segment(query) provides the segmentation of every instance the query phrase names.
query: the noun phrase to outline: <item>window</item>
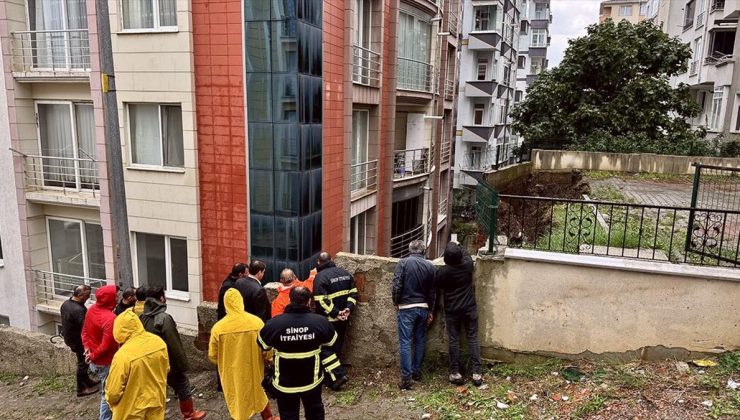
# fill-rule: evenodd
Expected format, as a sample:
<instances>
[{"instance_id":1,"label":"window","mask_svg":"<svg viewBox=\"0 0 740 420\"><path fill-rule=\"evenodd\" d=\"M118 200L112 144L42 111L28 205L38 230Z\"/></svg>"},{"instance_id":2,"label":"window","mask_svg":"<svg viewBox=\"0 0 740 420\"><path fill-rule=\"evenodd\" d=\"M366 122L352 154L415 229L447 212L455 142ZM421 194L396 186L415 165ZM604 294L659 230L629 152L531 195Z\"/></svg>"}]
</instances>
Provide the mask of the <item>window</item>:
<instances>
[{"instance_id":1,"label":"window","mask_svg":"<svg viewBox=\"0 0 740 420\"><path fill-rule=\"evenodd\" d=\"M176 0L122 0L123 29L149 29L172 28L177 28L177 19Z\"/></svg>"},{"instance_id":2,"label":"window","mask_svg":"<svg viewBox=\"0 0 740 420\"><path fill-rule=\"evenodd\" d=\"M539 48L546 47L547 41L547 29L532 29L531 47Z\"/></svg>"},{"instance_id":3,"label":"window","mask_svg":"<svg viewBox=\"0 0 740 420\"><path fill-rule=\"evenodd\" d=\"M508 64L504 66L503 71L503 84L507 85L508 86L510 81L511 69L509 65Z\"/></svg>"},{"instance_id":4,"label":"window","mask_svg":"<svg viewBox=\"0 0 740 420\"><path fill-rule=\"evenodd\" d=\"M528 21L524 20L523 19L520 23L520 33L522 34L526 34L528 31L528 25L529 27Z\"/></svg>"},{"instance_id":5,"label":"window","mask_svg":"<svg viewBox=\"0 0 740 420\"><path fill-rule=\"evenodd\" d=\"M481 146L471 146L470 151L469 162L471 168L480 168L482 157L482 150Z\"/></svg>"},{"instance_id":6,"label":"window","mask_svg":"<svg viewBox=\"0 0 740 420\"><path fill-rule=\"evenodd\" d=\"M3 267L4 265L3 255L2 244L2 237L0 234L0 267Z\"/></svg>"},{"instance_id":7,"label":"window","mask_svg":"<svg viewBox=\"0 0 740 420\"><path fill-rule=\"evenodd\" d=\"M648 3L642 3L640 6L640 16L646 16L648 12Z\"/></svg>"},{"instance_id":8,"label":"window","mask_svg":"<svg viewBox=\"0 0 740 420\"><path fill-rule=\"evenodd\" d=\"M709 124L709 129L717 131L721 129L720 125L721 125L720 119L722 110L723 100L723 94L724 90L723 87L718 87L714 89L712 100L712 107Z\"/></svg>"},{"instance_id":9,"label":"window","mask_svg":"<svg viewBox=\"0 0 740 420\"><path fill-rule=\"evenodd\" d=\"M696 74L698 70L698 64L701 59L703 45L702 47L702 37L698 37L700 38L695 39L693 45L693 56L692 61L690 67L690 75Z\"/></svg>"},{"instance_id":10,"label":"window","mask_svg":"<svg viewBox=\"0 0 740 420\"><path fill-rule=\"evenodd\" d=\"M702 27L704 25L704 21L705 13L704 15L705 5L705 0L698 0L698 4L696 10L697 15L695 21L697 29L698 28Z\"/></svg>"},{"instance_id":11,"label":"window","mask_svg":"<svg viewBox=\"0 0 740 420\"><path fill-rule=\"evenodd\" d=\"M474 7L474 12L475 22L474 31L492 31L496 29L497 25L497 10L496 6L492 5L485 6L478 6Z\"/></svg>"},{"instance_id":12,"label":"window","mask_svg":"<svg viewBox=\"0 0 740 420\"><path fill-rule=\"evenodd\" d=\"M0 315L0 325L3 325L10 326L10 320L9 316L4 315Z\"/></svg>"},{"instance_id":13,"label":"window","mask_svg":"<svg viewBox=\"0 0 740 420\"><path fill-rule=\"evenodd\" d=\"M136 251L136 260L138 279L138 285L145 285L150 287L159 286L170 292L188 292L188 275L187 240L161 235L142 233L135 233Z\"/></svg>"},{"instance_id":14,"label":"window","mask_svg":"<svg viewBox=\"0 0 740 420\"><path fill-rule=\"evenodd\" d=\"M485 110L485 104L474 104L474 125L482 125L483 123L483 117Z\"/></svg>"},{"instance_id":15,"label":"window","mask_svg":"<svg viewBox=\"0 0 740 420\"><path fill-rule=\"evenodd\" d=\"M506 124L507 120L508 106L509 100L507 99L500 104L499 113L499 123L502 124Z\"/></svg>"},{"instance_id":16,"label":"window","mask_svg":"<svg viewBox=\"0 0 740 420\"><path fill-rule=\"evenodd\" d=\"M684 11L685 12L684 17L684 31L692 27L694 23L695 5L695 0L690 0L686 5Z\"/></svg>"},{"instance_id":17,"label":"window","mask_svg":"<svg viewBox=\"0 0 740 420\"><path fill-rule=\"evenodd\" d=\"M398 80L398 88L404 89L427 91L432 91L432 71L433 67L430 63L432 27L429 22L407 13L400 12L398 30L398 62L397 66Z\"/></svg>"},{"instance_id":18,"label":"window","mask_svg":"<svg viewBox=\"0 0 740 420\"><path fill-rule=\"evenodd\" d=\"M174 167L184 167L184 161L182 114L180 105L138 104L128 104L129 115L132 163L143 165Z\"/></svg>"},{"instance_id":19,"label":"window","mask_svg":"<svg viewBox=\"0 0 740 420\"><path fill-rule=\"evenodd\" d=\"M526 65L526 56L522 55L520 55L519 57L518 55L518 60L517 65L518 69L524 69Z\"/></svg>"},{"instance_id":20,"label":"window","mask_svg":"<svg viewBox=\"0 0 740 420\"><path fill-rule=\"evenodd\" d=\"M55 69L78 70L90 68L89 40L87 30L87 13L85 0L28 0L29 30L35 32L27 42L33 42L33 49L28 51L32 54L34 69Z\"/></svg>"},{"instance_id":21,"label":"window","mask_svg":"<svg viewBox=\"0 0 740 420\"><path fill-rule=\"evenodd\" d=\"M621 6L619 10L619 16L627 17L628 16L632 16L632 7L631 5L627 5L625 6Z\"/></svg>"},{"instance_id":22,"label":"window","mask_svg":"<svg viewBox=\"0 0 740 420\"><path fill-rule=\"evenodd\" d=\"M736 103L738 103L736 117L735 115L736 120L735 125L735 132L740 132L740 95L736 95ZM0 260L2 259L1 250L0 248Z\"/></svg>"},{"instance_id":23,"label":"window","mask_svg":"<svg viewBox=\"0 0 740 420\"><path fill-rule=\"evenodd\" d=\"M534 19L539 20L548 20L549 18L549 13L547 8L547 4L543 3L535 3L535 12Z\"/></svg>"},{"instance_id":24,"label":"window","mask_svg":"<svg viewBox=\"0 0 740 420\"><path fill-rule=\"evenodd\" d=\"M521 102L523 95L523 91L517 90L516 92L515 90L514 102L517 103Z\"/></svg>"},{"instance_id":25,"label":"window","mask_svg":"<svg viewBox=\"0 0 740 420\"><path fill-rule=\"evenodd\" d=\"M365 110L354 110L352 116L352 168L351 191L356 191L368 187L368 181L375 183L375 178L370 179L371 168L368 163L368 145L369 123L369 111Z\"/></svg>"},{"instance_id":26,"label":"window","mask_svg":"<svg viewBox=\"0 0 740 420\"><path fill-rule=\"evenodd\" d=\"M478 59L477 70L477 80L486 80L488 63L487 59Z\"/></svg>"},{"instance_id":27,"label":"window","mask_svg":"<svg viewBox=\"0 0 740 420\"><path fill-rule=\"evenodd\" d=\"M351 221L350 252L357 254L364 255L366 252L366 247L367 243L366 239L367 227L367 212L363 212L352 218Z\"/></svg>"},{"instance_id":28,"label":"window","mask_svg":"<svg viewBox=\"0 0 740 420\"><path fill-rule=\"evenodd\" d=\"M54 283L53 288L56 295L69 296L77 285L84 283L96 287L105 283L105 266L102 229L100 224L87 222L73 219L47 218L48 243L50 267Z\"/></svg>"},{"instance_id":29,"label":"window","mask_svg":"<svg viewBox=\"0 0 740 420\"><path fill-rule=\"evenodd\" d=\"M530 75L537 75L541 73L543 71L544 67L544 59L542 58L533 58L530 67Z\"/></svg>"}]
</instances>

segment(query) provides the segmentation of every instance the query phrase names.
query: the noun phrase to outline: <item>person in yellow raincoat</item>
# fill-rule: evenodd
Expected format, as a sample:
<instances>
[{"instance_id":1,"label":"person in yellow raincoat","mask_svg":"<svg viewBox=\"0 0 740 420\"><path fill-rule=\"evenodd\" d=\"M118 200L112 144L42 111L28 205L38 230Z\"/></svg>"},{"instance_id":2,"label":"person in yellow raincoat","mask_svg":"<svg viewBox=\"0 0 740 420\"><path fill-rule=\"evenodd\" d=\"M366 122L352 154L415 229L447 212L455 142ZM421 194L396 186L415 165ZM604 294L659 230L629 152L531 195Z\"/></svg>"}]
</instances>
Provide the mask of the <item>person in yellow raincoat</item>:
<instances>
[{"instance_id":1,"label":"person in yellow raincoat","mask_svg":"<svg viewBox=\"0 0 740 420\"><path fill-rule=\"evenodd\" d=\"M140 319L131 309L127 309L116 318L113 327L114 338L121 346L113 358L106 384L105 396L113 414L113 420L135 420L164 419L165 414L166 382L169 365L166 345L164 341L155 335L145 331Z\"/></svg>"},{"instance_id":2,"label":"person in yellow raincoat","mask_svg":"<svg viewBox=\"0 0 740 420\"><path fill-rule=\"evenodd\" d=\"M264 323L260 318L244 311L244 305L242 296L235 288L226 291L224 298L226 316L215 324L211 331L209 347L209 358L213 364L217 364L224 396L231 417L236 420L249 420L254 414L262 412L262 419L271 419L272 415L266 394L261 384L264 376L264 363L262 350L258 347L257 338Z\"/></svg>"}]
</instances>

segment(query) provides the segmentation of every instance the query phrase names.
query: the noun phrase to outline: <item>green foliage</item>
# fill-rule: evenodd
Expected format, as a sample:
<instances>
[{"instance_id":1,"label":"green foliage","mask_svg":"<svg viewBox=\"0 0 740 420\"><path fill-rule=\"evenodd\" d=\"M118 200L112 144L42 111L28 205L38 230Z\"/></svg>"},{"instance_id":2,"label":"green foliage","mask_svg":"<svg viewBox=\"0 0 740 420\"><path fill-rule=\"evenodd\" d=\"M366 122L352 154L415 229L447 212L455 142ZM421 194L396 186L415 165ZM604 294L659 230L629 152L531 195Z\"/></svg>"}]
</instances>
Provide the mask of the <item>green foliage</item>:
<instances>
[{"instance_id":1,"label":"green foliage","mask_svg":"<svg viewBox=\"0 0 740 420\"><path fill-rule=\"evenodd\" d=\"M670 77L686 71L686 64L691 55L690 47L678 39L670 37L649 21L634 24L624 21L618 23L608 20L601 24L589 26L587 35L570 41L560 66L541 74L528 90L526 99L513 109L513 130L525 138L525 149L532 147L630 153L651 153L693 155L708 154L708 144L703 141L705 129L694 130L686 119L696 116L700 110L698 104L691 98L688 86L670 87Z\"/></svg>"},{"instance_id":2,"label":"green foliage","mask_svg":"<svg viewBox=\"0 0 740 420\"><path fill-rule=\"evenodd\" d=\"M601 411L606 406L607 398L603 396L599 395L595 395L590 398L584 403L577 408L573 414L573 418L585 418L589 416L597 413Z\"/></svg>"}]
</instances>

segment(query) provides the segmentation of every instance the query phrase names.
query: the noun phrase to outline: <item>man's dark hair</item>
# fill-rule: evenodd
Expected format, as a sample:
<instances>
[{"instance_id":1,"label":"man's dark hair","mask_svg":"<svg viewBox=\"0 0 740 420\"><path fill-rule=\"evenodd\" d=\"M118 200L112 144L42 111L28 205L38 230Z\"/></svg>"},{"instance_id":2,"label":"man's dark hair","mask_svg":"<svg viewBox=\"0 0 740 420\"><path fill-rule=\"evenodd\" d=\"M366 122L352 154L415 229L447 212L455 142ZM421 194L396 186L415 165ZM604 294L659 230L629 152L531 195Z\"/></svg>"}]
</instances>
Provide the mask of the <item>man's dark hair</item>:
<instances>
[{"instance_id":1,"label":"man's dark hair","mask_svg":"<svg viewBox=\"0 0 740 420\"><path fill-rule=\"evenodd\" d=\"M307 306L311 298L311 292L305 287L301 286L297 286L292 288L289 293L290 302L291 304Z\"/></svg>"},{"instance_id":2,"label":"man's dark hair","mask_svg":"<svg viewBox=\"0 0 740 420\"><path fill-rule=\"evenodd\" d=\"M147 289L145 286L141 286L136 289L136 293L135 293L137 302L138 301L145 301L147 297Z\"/></svg>"},{"instance_id":3,"label":"man's dark hair","mask_svg":"<svg viewBox=\"0 0 740 420\"><path fill-rule=\"evenodd\" d=\"M249 274L254 275L258 274L258 273L263 271L266 270L266 264L263 262L259 260L253 260L249 265Z\"/></svg>"},{"instance_id":4,"label":"man's dark hair","mask_svg":"<svg viewBox=\"0 0 740 420\"><path fill-rule=\"evenodd\" d=\"M135 296L136 294L136 289L132 287L125 289L122 293L122 299L128 299Z\"/></svg>"},{"instance_id":5,"label":"man's dark hair","mask_svg":"<svg viewBox=\"0 0 740 420\"><path fill-rule=\"evenodd\" d=\"M327 252L321 252L318 257L317 264L318 265L322 265L326 263L331 261L331 255Z\"/></svg>"},{"instance_id":6,"label":"man's dark hair","mask_svg":"<svg viewBox=\"0 0 740 420\"><path fill-rule=\"evenodd\" d=\"M84 284L76 287L73 292L73 296L78 297L82 296L84 293L91 290L91 286Z\"/></svg>"},{"instance_id":7,"label":"man's dark hair","mask_svg":"<svg viewBox=\"0 0 740 420\"><path fill-rule=\"evenodd\" d=\"M155 300L159 300L166 295L165 294L164 288L157 286L156 287L152 287L148 288L147 293L147 297L157 299Z\"/></svg>"},{"instance_id":8,"label":"man's dark hair","mask_svg":"<svg viewBox=\"0 0 740 420\"><path fill-rule=\"evenodd\" d=\"M247 269L247 265L243 263L236 263L232 268L230 275L232 277L239 277L240 274L244 274L245 273Z\"/></svg>"}]
</instances>

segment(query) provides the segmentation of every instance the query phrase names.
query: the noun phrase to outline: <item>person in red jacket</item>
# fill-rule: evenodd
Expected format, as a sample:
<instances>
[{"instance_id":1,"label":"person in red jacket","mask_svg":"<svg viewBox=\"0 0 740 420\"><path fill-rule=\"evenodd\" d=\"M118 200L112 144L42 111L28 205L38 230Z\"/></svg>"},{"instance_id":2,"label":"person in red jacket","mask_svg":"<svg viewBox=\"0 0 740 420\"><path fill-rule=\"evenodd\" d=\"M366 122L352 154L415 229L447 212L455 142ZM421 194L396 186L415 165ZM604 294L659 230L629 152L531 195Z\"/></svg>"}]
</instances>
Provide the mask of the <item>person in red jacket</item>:
<instances>
[{"instance_id":1,"label":"person in red jacket","mask_svg":"<svg viewBox=\"0 0 740 420\"><path fill-rule=\"evenodd\" d=\"M112 420L112 413L105 399L105 385L113 357L119 347L113 335L113 326L116 316L113 311L116 307L117 287L113 285L108 285L100 288L95 292L96 302L86 313L82 334L82 340L86 356L93 371L97 373L101 382L101 398L99 420Z\"/></svg>"}]
</instances>

